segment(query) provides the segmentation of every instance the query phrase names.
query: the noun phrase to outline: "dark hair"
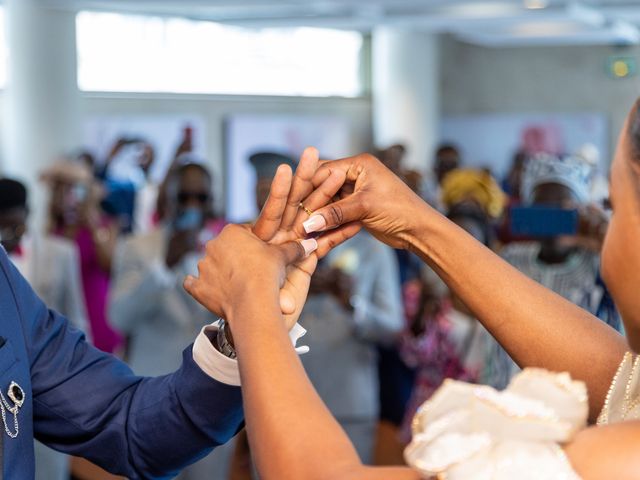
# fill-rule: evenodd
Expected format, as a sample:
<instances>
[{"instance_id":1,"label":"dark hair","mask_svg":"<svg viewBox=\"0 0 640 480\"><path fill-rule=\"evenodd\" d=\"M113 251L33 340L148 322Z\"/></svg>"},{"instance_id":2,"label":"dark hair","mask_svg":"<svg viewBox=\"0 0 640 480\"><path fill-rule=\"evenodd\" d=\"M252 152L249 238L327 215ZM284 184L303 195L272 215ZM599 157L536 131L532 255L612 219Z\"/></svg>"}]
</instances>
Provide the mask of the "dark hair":
<instances>
[{"instance_id":1,"label":"dark hair","mask_svg":"<svg viewBox=\"0 0 640 480\"><path fill-rule=\"evenodd\" d=\"M437 148L436 152L436 156L438 156L444 153L452 152L459 156L460 156L460 152L458 148L455 144L451 143L441 143Z\"/></svg>"},{"instance_id":2,"label":"dark hair","mask_svg":"<svg viewBox=\"0 0 640 480\"><path fill-rule=\"evenodd\" d=\"M7 178L0 178L0 210L5 211L16 208L27 208L27 190L23 183L19 182L19 181Z\"/></svg>"},{"instance_id":3,"label":"dark hair","mask_svg":"<svg viewBox=\"0 0 640 480\"><path fill-rule=\"evenodd\" d=\"M186 163L178 167L175 172L176 178L181 178L187 171L192 170L197 170L203 175L211 182L212 180L212 175L208 169L204 165L197 163L189 162L191 163Z\"/></svg>"}]
</instances>

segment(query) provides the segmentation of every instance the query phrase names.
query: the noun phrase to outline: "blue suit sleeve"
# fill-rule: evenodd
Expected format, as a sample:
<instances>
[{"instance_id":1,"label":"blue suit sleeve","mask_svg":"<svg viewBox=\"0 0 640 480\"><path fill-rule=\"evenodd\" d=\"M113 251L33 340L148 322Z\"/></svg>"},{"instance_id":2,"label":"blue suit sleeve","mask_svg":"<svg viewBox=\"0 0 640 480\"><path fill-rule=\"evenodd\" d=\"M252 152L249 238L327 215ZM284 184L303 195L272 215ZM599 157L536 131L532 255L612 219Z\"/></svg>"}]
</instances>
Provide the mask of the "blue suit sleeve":
<instances>
[{"instance_id":1,"label":"blue suit sleeve","mask_svg":"<svg viewBox=\"0 0 640 480\"><path fill-rule=\"evenodd\" d=\"M222 384L210 378L195 364L190 346L184 351L182 365L176 373L156 378L143 378L134 375L127 365L115 358L96 349L63 317L47 308L2 252L0 262L18 308L31 374L33 401L34 433L37 438L55 449L74 455L85 457L109 471L133 479L172 478L184 467L206 455L212 448L227 441L237 432L243 418L240 388Z\"/></svg>"}]
</instances>

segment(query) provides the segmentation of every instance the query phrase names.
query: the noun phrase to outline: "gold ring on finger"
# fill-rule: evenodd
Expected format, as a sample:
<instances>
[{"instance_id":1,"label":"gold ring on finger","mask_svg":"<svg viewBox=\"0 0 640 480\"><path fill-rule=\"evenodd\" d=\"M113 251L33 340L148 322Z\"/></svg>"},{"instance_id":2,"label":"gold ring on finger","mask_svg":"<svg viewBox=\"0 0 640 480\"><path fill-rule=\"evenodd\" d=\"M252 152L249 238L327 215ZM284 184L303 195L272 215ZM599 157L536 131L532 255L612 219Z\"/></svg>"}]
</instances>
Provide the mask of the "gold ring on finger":
<instances>
[{"instance_id":1,"label":"gold ring on finger","mask_svg":"<svg viewBox=\"0 0 640 480\"><path fill-rule=\"evenodd\" d=\"M309 209L301 202L300 201L299 208L300 208L309 216L311 217L313 215L313 211Z\"/></svg>"}]
</instances>

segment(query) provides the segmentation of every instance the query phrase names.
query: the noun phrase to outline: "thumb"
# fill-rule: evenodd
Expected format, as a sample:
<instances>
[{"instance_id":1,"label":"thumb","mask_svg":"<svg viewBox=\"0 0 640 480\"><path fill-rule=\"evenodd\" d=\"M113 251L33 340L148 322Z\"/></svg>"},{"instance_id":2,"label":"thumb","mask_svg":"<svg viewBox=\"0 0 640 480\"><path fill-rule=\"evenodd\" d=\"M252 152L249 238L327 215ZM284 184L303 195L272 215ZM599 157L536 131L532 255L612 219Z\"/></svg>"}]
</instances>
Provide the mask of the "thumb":
<instances>
[{"instance_id":1,"label":"thumb","mask_svg":"<svg viewBox=\"0 0 640 480\"><path fill-rule=\"evenodd\" d=\"M329 230L340 226L347 223L358 222L364 218L367 212L367 209L364 200L364 196L360 193L355 193L315 211L311 217L302 224L307 234Z\"/></svg>"},{"instance_id":2,"label":"thumb","mask_svg":"<svg viewBox=\"0 0 640 480\"><path fill-rule=\"evenodd\" d=\"M318 242L314 239L306 239L304 240L288 242L276 247L280 252L286 265L294 264L309 256L312 253L318 249Z\"/></svg>"},{"instance_id":3,"label":"thumb","mask_svg":"<svg viewBox=\"0 0 640 480\"><path fill-rule=\"evenodd\" d=\"M197 280L194 276L191 275L187 275L184 280L183 283L183 287L187 293L189 293L192 297L196 298L195 292Z\"/></svg>"}]
</instances>

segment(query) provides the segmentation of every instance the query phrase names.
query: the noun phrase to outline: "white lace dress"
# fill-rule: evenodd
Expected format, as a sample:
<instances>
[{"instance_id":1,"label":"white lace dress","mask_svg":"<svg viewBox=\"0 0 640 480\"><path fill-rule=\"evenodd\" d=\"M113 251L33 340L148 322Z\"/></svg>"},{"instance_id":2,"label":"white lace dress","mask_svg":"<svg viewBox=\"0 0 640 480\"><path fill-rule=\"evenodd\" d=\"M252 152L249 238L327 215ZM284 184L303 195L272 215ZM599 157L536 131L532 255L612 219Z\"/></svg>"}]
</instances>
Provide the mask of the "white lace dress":
<instances>
[{"instance_id":1,"label":"white lace dress","mask_svg":"<svg viewBox=\"0 0 640 480\"><path fill-rule=\"evenodd\" d=\"M571 440L578 431L586 427L588 412L587 392L584 383L572 380L567 373L552 373L545 370L529 368L524 370L513 378L506 390L500 392L490 387L449 380L418 410L413 422L413 440L404 453L409 465L426 478L449 480L579 480L560 446ZM598 421L600 425L640 419L640 357L627 352L613 380Z\"/></svg>"},{"instance_id":2,"label":"white lace dress","mask_svg":"<svg viewBox=\"0 0 640 480\"><path fill-rule=\"evenodd\" d=\"M425 477L452 480L508 480L575 480L579 478L570 465L560 446L572 439L575 433L586 426L588 411L586 387L583 383L571 380L568 374L556 374L540 369L526 369L513 378L506 390L500 392L490 387L449 380L422 406L416 415L413 426L414 438L405 451L406 462Z\"/></svg>"}]
</instances>

